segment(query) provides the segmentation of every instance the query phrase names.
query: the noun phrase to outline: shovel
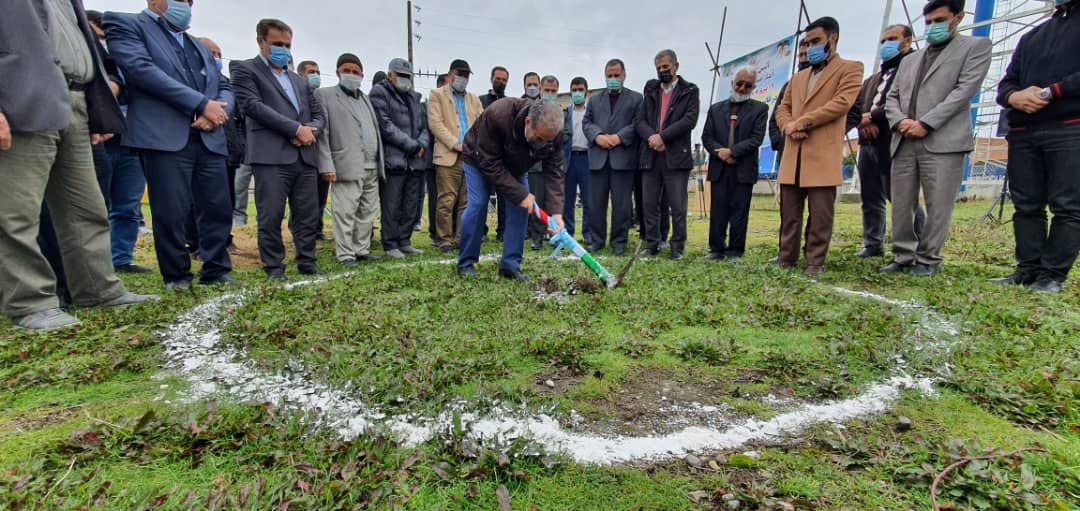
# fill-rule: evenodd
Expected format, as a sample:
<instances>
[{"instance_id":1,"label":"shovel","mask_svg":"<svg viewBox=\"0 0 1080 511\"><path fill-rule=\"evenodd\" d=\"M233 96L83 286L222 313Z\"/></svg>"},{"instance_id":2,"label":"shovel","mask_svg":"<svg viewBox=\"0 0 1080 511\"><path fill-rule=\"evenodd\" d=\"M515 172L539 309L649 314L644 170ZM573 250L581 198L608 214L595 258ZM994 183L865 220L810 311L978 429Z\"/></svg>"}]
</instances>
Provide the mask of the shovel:
<instances>
[{"instance_id":1,"label":"shovel","mask_svg":"<svg viewBox=\"0 0 1080 511\"><path fill-rule=\"evenodd\" d=\"M560 229L556 222L539 206L534 206L534 211L538 219L546 225L550 231L557 232L550 238L550 244L556 247L551 257L557 257L560 252L565 249L578 256L585 265L602 280L608 289L614 289L620 285L637 259L641 248L640 239L630 260L618 275L613 275L602 265L563 228Z\"/></svg>"}]
</instances>

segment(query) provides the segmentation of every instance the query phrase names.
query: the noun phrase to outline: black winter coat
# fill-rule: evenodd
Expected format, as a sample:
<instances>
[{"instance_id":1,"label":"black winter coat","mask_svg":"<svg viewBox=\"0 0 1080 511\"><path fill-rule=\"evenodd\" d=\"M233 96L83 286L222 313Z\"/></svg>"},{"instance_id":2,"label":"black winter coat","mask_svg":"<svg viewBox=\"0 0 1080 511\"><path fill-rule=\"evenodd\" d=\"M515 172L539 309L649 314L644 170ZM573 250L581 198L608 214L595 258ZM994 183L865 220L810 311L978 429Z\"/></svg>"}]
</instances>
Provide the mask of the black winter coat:
<instances>
[{"instance_id":1,"label":"black winter coat","mask_svg":"<svg viewBox=\"0 0 1080 511\"><path fill-rule=\"evenodd\" d=\"M425 157L417 157L419 151L422 147L427 153L431 145L431 135L428 128L426 112L421 105L419 92L410 91L404 94L398 92L388 79L374 86L369 97L378 119L384 147L383 153L386 171L391 172L396 171L400 172L412 170L419 171L426 170Z\"/></svg>"}]
</instances>

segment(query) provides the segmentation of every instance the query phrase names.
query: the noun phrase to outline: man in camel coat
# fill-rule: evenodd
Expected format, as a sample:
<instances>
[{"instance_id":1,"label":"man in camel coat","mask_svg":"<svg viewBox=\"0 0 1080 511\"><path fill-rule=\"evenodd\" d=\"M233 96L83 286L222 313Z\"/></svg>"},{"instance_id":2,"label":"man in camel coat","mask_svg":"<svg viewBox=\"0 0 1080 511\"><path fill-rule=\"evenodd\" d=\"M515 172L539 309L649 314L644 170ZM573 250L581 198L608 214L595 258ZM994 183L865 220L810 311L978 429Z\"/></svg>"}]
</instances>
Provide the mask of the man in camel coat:
<instances>
[{"instance_id":1,"label":"man in camel coat","mask_svg":"<svg viewBox=\"0 0 1080 511\"><path fill-rule=\"evenodd\" d=\"M836 52L839 33L838 21L826 16L810 24L805 32L810 68L800 71L791 81L787 92L777 110L777 124L782 127L786 140L779 177L781 188L781 231L778 264L786 268L795 267L799 258L804 204L810 204L806 232L806 274L812 276L822 274L832 234L837 187L842 184L842 154L846 129L846 115L853 105L860 90L863 70L862 63L842 59Z\"/></svg>"}]
</instances>

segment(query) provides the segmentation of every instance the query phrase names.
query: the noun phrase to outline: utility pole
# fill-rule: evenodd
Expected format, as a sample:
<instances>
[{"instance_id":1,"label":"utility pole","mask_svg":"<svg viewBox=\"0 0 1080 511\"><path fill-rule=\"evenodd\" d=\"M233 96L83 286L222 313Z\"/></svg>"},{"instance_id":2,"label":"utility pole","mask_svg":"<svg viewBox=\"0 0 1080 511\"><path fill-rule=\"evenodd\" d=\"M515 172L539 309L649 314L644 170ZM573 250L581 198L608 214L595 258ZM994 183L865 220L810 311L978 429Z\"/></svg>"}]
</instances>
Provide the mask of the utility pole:
<instances>
[{"instance_id":1,"label":"utility pole","mask_svg":"<svg viewBox=\"0 0 1080 511\"><path fill-rule=\"evenodd\" d=\"M411 67L413 63L413 31L412 8L412 0L406 0L407 14L407 26L408 48L408 61Z\"/></svg>"}]
</instances>

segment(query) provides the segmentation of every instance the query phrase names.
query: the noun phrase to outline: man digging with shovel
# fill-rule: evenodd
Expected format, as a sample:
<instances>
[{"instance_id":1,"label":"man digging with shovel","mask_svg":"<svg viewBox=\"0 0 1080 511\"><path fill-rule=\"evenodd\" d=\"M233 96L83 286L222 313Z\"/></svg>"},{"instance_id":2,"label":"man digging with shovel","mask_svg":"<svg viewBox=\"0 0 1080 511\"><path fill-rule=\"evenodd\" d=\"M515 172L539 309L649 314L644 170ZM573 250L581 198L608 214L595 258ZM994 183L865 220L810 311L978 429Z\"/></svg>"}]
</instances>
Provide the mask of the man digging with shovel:
<instances>
[{"instance_id":1,"label":"man digging with shovel","mask_svg":"<svg viewBox=\"0 0 1080 511\"><path fill-rule=\"evenodd\" d=\"M546 210L562 212L564 203L563 110L554 102L521 98L505 98L490 105L469 130L464 141L463 158L468 200L462 221L460 250L457 269L459 275L466 278L478 277L475 265L479 260L484 225L486 220L489 194L492 188L503 198L520 207L507 209L502 258L499 267L499 276L518 281L528 280L521 270L528 218L538 206L528 187L527 170L536 163L541 161L546 191ZM561 215L552 215L549 229L554 235L564 227Z\"/></svg>"}]
</instances>

